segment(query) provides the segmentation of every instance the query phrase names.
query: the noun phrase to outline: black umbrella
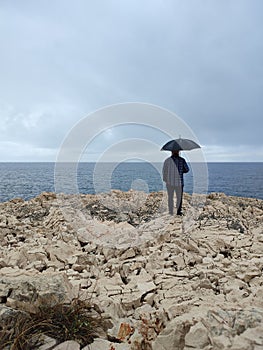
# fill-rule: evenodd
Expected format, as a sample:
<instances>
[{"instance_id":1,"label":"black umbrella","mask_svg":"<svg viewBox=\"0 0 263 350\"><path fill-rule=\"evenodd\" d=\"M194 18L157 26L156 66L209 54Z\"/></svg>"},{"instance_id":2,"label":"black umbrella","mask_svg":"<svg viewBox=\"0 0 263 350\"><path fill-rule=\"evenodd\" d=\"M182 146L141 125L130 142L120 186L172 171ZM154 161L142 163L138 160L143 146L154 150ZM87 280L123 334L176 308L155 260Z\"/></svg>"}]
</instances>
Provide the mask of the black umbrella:
<instances>
[{"instance_id":1,"label":"black umbrella","mask_svg":"<svg viewBox=\"0 0 263 350\"><path fill-rule=\"evenodd\" d=\"M179 138L180 139L171 140L166 143L161 149L161 151L164 150L171 151L190 150L198 148L201 148L197 143L191 140L187 139Z\"/></svg>"}]
</instances>

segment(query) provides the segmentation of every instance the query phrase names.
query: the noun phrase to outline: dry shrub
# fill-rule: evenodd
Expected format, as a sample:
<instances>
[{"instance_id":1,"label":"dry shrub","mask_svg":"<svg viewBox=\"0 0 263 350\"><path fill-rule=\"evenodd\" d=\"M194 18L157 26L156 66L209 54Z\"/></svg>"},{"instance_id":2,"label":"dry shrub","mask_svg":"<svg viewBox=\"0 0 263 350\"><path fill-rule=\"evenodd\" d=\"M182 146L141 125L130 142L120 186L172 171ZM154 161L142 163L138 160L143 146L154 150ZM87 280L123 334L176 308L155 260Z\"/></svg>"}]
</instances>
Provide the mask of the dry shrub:
<instances>
[{"instance_id":1,"label":"dry shrub","mask_svg":"<svg viewBox=\"0 0 263 350\"><path fill-rule=\"evenodd\" d=\"M67 340L75 340L82 346L92 343L95 338L104 331L102 326L103 322L99 314L94 315L93 311L89 303L79 299L74 299L71 303L55 302L51 300L50 302L36 302L35 304L25 305L24 310L20 309L14 317L4 324L0 324L0 349L21 350L31 350L35 349L43 343L43 336L45 335L55 339L60 343Z\"/></svg>"}]
</instances>

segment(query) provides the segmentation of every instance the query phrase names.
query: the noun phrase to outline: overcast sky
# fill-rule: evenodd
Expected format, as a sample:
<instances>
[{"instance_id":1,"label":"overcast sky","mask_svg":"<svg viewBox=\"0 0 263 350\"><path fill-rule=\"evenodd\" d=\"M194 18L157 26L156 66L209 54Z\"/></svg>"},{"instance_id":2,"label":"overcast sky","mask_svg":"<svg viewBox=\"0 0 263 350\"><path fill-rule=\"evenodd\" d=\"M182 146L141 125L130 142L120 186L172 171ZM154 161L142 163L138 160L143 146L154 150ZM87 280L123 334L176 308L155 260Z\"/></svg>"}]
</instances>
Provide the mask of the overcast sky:
<instances>
[{"instance_id":1,"label":"overcast sky","mask_svg":"<svg viewBox=\"0 0 263 350\"><path fill-rule=\"evenodd\" d=\"M263 161L262 127L263 123L263 0L69 0L0 0L0 134L0 161L55 161L63 140L79 122L93 112L108 105L129 102L140 102L156 105L175 113L189 126L202 146L207 161ZM135 149L129 149L129 128L125 126L117 130L115 139L114 128L105 131L105 141L109 135L116 154L116 143L122 141L119 135L122 130L127 154ZM167 155L159 151L152 160L162 160ZM145 148L145 158L150 159L150 148L148 144ZM179 133L171 126L171 135L177 138ZM136 138L136 128L130 129L132 139ZM124 122L132 122L131 117L123 115ZM91 145L87 148L94 155L96 151ZM96 123L103 125L103 121L98 117ZM114 156L109 154L108 160L114 160Z\"/></svg>"}]
</instances>

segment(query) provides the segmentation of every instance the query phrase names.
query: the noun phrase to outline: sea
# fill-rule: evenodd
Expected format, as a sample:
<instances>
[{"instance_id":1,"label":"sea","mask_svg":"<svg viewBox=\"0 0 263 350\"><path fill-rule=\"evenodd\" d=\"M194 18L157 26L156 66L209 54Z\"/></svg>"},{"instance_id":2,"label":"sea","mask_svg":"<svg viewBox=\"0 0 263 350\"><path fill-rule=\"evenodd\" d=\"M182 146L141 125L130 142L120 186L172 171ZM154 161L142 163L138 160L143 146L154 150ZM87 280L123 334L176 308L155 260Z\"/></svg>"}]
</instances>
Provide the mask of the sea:
<instances>
[{"instance_id":1,"label":"sea","mask_svg":"<svg viewBox=\"0 0 263 350\"><path fill-rule=\"evenodd\" d=\"M166 190L162 178L162 163L137 162L107 163L77 163L79 164L66 163L60 164L43 162L41 163L8 163L0 163L0 202L4 202L18 197L27 200L37 196L43 192L95 194L94 193L108 192L114 189L124 191L135 190L144 191L148 193L152 192ZM184 191L188 193L202 193L221 192L227 195L243 197L263 199L263 162L249 163L228 162L226 163L205 163L190 164L190 171L185 176Z\"/></svg>"}]
</instances>

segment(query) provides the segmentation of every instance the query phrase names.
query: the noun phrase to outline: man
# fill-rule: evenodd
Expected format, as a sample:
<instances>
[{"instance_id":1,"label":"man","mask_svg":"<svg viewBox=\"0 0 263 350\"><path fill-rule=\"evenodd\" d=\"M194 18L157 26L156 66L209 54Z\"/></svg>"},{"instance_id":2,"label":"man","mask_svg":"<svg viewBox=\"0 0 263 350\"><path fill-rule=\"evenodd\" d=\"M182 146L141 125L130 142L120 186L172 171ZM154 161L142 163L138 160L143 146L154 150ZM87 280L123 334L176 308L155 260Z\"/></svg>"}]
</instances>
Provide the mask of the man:
<instances>
[{"instance_id":1,"label":"man","mask_svg":"<svg viewBox=\"0 0 263 350\"><path fill-rule=\"evenodd\" d=\"M173 216L174 206L174 192L176 192L177 201L176 206L177 211L177 215L182 215L182 205L183 191L184 183L183 174L188 172L189 168L184 158L179 156L179 151L172 151L171 157L167 158L164 163L163 168L163 180L166 184L168 195L168 204L169 214Z\"/></svg>"}]
</instances>

